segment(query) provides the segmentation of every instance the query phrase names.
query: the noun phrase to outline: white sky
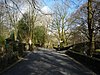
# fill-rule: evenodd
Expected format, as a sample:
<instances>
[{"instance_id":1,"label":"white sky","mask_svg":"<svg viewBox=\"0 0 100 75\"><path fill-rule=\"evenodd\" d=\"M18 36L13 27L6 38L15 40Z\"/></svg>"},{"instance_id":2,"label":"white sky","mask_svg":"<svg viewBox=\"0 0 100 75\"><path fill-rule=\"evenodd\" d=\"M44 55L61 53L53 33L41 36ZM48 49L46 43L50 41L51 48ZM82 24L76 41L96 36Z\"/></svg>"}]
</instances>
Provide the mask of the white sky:
<instances>
[{"instance_id":1,"label":"white sky","mask_svg":"<svg viewBox=\"0 0 100 75\"><path fill-rule=\"evenodd\" d=\"M42 13L47 14L52 14L54 12L47 6L45 6L41 9Z\"/></svg>"}]
</instances>

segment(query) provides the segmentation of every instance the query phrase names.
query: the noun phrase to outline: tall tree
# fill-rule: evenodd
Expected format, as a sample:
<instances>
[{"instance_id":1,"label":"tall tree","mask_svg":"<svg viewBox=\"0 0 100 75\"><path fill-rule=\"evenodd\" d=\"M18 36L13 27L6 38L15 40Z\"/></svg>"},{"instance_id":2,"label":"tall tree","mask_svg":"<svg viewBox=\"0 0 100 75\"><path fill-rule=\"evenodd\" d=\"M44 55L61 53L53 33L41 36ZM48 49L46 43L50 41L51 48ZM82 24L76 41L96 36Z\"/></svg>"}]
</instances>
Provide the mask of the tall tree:
<instances>
[{"instance_id":1,"label":"tall tree","mask_svg":"<svg viewBox=\"0 0 100 75\"><path fill-rule=\"evenodd\" d=\"M95 48L94 41L94 34L93 21L93 11L92 4L92 0L88 0L88 26L89 38L89 46L88 55L92 56L93 52Z\"/></svg>"},{"instance_id":2,"label":"tall tree","mask_svg":"<svg viewBox=\"0 0 100 75\"><path fill-rule=\"evenodd\" d=\"M62 47L65 46L67 41L66 40L66 34L69 28L68 20L69 21L67 10L68 10L68 5L65 5L67 4L62 1L61 3L57 3L55 2L54 12L52 24L50 26L51 30L52 28L53 33L56 33L58 41L58 45L59 43L61 47L62 45ZM67 3L69 2L67 1L66 1Z\"/></svg>"},{"instance_id":3,"label":"tall tree","mask_svg":"<svg viewBox=\"0 0 100 75\"><path fill-rule=\"evenodd\" d=\"M74 20L71 30L76 29L78 28L76 27L80 27L78 29L82 34L83 36L84 34L84 38L87 38L83 41L86 42L84 41L89 41L89 43L92 36L92 41L95 40L96 41L99 39L96 37L100 36L99 33L99 26L100 28L99 24L100 22L99 21L99 17L100 13L99 15L100 10L98 5L100 2L98 1L96 1L92 0L91 7L92 10L90 12L90 7L87 6L91 4L88 4L88 2L83 4L74 14L73 13L71 17L72 19L73 22ZM90 55L89 52L90 54L90 50L89 48L88 54ZM92 42L92 46L90 47L93 47L93 42Z\"/></svg>"}]
</instances>

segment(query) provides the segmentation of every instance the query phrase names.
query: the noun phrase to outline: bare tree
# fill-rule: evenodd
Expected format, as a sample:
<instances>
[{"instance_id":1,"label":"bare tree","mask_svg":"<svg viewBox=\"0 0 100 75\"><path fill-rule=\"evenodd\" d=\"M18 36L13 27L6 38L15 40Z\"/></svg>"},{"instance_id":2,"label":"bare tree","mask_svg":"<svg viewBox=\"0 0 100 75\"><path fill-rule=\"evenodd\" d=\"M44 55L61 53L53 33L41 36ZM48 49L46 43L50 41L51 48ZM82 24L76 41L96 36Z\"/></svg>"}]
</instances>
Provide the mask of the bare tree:
<instances>
[{"instance_id":1,"label":"bare tree","mask_svg":"<svg viewBox=\"0 0 100 75\"><path fill-rule=\"evenodd\" d=\"M59 3L55 4L54 16L53 14L54 18L53 16L52 26L51 24L50 26L53 31L53 32L57 33L58 37L57 35L58 39L58 42L63 42L59 44L63 45L61 46L65 46L67 43L67 35L66 35L69 29L70 25L68 23L69 20L67 10L69 8L66 4L62 2L63 3Z\"/></svg>"},{"instance_id":2,"label":"bare tree","mask_svg":"<svg viewBox=\"0 0 100 75\"><path fill-rule=\"evenodd\" d=\"M93 47L95 49L93 46L94 40L95 42L97 38L95 37L98 36L99 32L99 22L100 24L99 19L99 13L98 13L100 10L99 11L99 6L98 5L99 1L95 1L93 0L93 1L89 3L84 3L72 16L73 21L72 19L73 22L74 20L73 24L74 26L72 28L74 27L74 29L78 27L80 27L79 31L81 31L81 32L85 37L83 38L88 38L84 41L89 41L90 42L91 37L92 39L92 43L91 47ZM91 56L93 53L94 50L91 51L92 52ZM88 10L87 8L88 6ZM88 21L87 19L88 17ZM90 50L89 52L90 54Z\"/></svg>"}]
</instances>

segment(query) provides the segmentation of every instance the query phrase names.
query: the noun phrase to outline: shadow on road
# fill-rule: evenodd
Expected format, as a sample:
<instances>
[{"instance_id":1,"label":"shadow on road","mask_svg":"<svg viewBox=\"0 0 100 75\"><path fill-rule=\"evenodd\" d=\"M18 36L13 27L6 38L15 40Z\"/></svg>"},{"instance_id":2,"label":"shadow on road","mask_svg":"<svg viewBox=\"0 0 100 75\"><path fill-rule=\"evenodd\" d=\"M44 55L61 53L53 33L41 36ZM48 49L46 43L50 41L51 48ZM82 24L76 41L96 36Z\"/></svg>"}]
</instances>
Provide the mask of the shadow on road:
<instances>
[{"instance_id":1,"label":"shadow on road","mask_svg":"<svg viewBox=\"0 0 100 75\"><path fill-rule=\"evenodd\" d=\"M2 75L93 75L93 73L89 71L89 70L82 66L74 62L73 60L66 56L62 56L62 55L56 53L56 52L41 51L37 51L33 53L32 53L24 59L19 63Z\"/></svg>"}]
</instances>

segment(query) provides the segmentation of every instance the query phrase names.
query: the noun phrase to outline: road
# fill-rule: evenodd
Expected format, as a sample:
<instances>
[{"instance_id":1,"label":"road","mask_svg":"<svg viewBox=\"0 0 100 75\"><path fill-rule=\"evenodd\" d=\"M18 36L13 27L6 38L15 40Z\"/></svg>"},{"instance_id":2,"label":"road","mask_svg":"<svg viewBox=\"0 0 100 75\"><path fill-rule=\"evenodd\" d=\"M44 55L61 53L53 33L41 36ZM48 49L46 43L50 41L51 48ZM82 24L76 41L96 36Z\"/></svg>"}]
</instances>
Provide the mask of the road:
<instances>
[{"instance_id":1,"label":"road","mask_svg":"<svg viewBox=\"0 0 100 75\"><path fill-rule=\"evenodd\" d=\"M14 66L2 74L3 75L96 75L94 74L89 70L83 66L79 64L69 57L53 51L46 51L38 50L40 51L29 52L31 53L20 62L18 63Z\"/></svg>"}]
</instances>

